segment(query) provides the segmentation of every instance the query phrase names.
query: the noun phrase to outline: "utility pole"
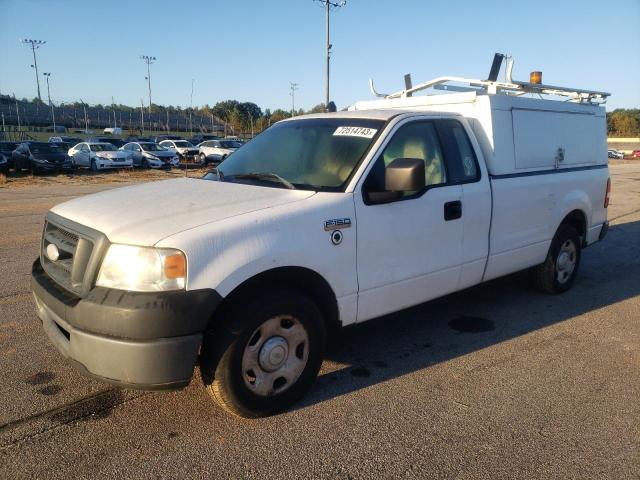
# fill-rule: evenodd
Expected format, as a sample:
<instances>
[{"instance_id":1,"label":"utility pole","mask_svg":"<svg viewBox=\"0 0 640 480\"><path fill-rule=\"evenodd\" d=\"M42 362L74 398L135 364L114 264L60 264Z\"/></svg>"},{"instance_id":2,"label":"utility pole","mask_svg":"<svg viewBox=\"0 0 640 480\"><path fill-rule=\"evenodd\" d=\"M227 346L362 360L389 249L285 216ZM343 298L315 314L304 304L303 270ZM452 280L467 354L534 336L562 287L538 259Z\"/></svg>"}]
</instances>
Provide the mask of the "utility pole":
<instances>
[{"instance_id":1,"label":"utility pole","mask_svg":"<svg viewBox=\"0 0 640 480\"><path fill-rule=\"evenodd\" d=\"M40 87L39 82L39 76L38 72L36 54L36 50L47 42L42 40L26 39L20 39L21 43L31 46L33 55L33 59L34 63L30 66L35 69L36 80L37 84L37 91L38 99L41 101Z\"/></svg>"},{"instance_id":2,"label":"utility pole","mask_svg":"<svg viewBox=\"0 0 640 480\"><path fill-rule=\"evenodd\" d=\"M141 134L145 133L144 132L144 108L142 97L141 99Z\"/></svg>"},{"instance_id":3,"label":"utility pole","mask_svg":"<svg viewBox=\"0 0 640 480\"><path fill-rule=\"evenodd\" d=\"M89 133L88 132L88 120L86 106L85 102L81 99L80 100L83 105L84 116L85 122L85 134Z\"/></svg>"},{"instance_id":4,"label":"utility pole","mask_svg":"<svg viewBox=\"0 0 640 480\"><path fill-rule=\"evenodd\" d=\"M114 122L113 124L114 130L117 126L116 117L116 114L114 100L113 95L112 98L112 104L113 118Z\"/></svg>"},{"instance_id":5,"label":"utility pole","mask_svg":"<svg viewBox=\"0 0 640 480\"><path fill-rule=\"evenodd\" d=\"M338 8L346 6L346 0L339 1L323 0L314 0L324 5L326 13L326 58L325 81L325 107L329 105L330 97L329 79L330 77L330 58L332 46L330 42L330 12L331 8Z\"/></svg>"},{"instance_id":6,"label":"utility pole","mask_svg":"<svg viewBox=\"0 0 640 480\"><path fill-rule=\"evenodd\" d=\"M295 92L298 88L299 84L291 82L290 83L290 95L292 98L292 106L291 117L295 116Z\"/></svg>"},{"instance_id":7,"label":"utility pole","mask_svg":"<svg viewBox=\"0 0 640 480\"><path fill-rule=\"evenodd\" d=\"M50 92L50 88L49 79L51 75L51 73L50 72L46 72L42 74L46 77L47 88L48 100L51 111L52 116L53 128L54 134L56 131L55 114L53 105L51 101Z\"/></svg>"},{"instance_id":8,"label":"utility pole","mask_svg":"<svg viewBox=\"0 0 640 480\"><path fill-rule=\"evenodd\" d=\"M149 109L149 116L151 113L151 107L152 103L151 96L151 83L150 68L150 64L152 64L157 60L155 56L142 55L140 58L146 63L147 67L147 75L145 78L148 82Z\"/></svg>"},{"instance_id":9,"label":"utility pole","mask_svg":"<svg viewBox=\"0 0 640 480\"><path fill-rule=\"evenodd\" d=\"M14 100L16 106L16 110L18 126L18 131L22 130L21 129L21 124L20 119L19 108L17 100L15 96L15 94L13 94Z\"/></svg>"},{"instance_id":10,"label":"utility pole","mask_svg":"<svg viewBox=\"0 0 640 480\"><path fill-rule=\"evenodd\" d=\"M191 86L190 107L189 115L190 133L192 137L193 135L192 122L193 100L194 82L194 80L192 77Z\"/></svg>"}]
</instances>

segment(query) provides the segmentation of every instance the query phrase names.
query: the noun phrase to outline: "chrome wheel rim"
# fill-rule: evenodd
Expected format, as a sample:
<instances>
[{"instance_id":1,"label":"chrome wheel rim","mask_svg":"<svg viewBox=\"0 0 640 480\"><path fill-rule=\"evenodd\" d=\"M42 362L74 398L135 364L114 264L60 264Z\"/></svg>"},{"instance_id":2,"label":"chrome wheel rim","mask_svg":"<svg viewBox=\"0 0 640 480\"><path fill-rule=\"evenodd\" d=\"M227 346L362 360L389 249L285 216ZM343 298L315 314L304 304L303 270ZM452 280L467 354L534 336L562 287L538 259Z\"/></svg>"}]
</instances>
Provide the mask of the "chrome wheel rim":
<instances>
[{"instance_id":1,"label":"chrome wheel rim","mask_svg":"<svg viewBox=\"0 0 640 480\"><path fill-rule=\"evenodd\" d=\"M556 277L558 282L562 284L566 283L571 277L576 265L577 259L577 248L572 240L567 240L561 245L556 262Z\"/></svg>"},{"instance_id":2,"label":"chrome wheel rim","mask_svg":"<svg viewBox=\"0 0 640 480\"><path fill-rule=\"evenodd\" d=\"M254 330L244 349L242 360L242 374L245 385L256 395L267 397L282 393L296 383L307 365L309 350L309 337L307 331L299 320L290 315L280 315L267 320Z\"/></svg>"}]
</instances>

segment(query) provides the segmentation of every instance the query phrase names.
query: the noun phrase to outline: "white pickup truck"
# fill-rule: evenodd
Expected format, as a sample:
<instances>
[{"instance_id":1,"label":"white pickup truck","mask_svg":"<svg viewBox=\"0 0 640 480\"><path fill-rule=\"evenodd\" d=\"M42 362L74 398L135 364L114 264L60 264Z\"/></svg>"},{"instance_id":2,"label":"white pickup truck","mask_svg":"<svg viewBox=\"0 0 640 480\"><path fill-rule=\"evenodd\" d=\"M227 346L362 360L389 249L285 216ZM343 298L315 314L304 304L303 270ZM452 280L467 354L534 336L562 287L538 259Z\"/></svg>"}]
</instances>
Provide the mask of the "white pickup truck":
<instances>
[{"instance_id":1,"label":"white pickup truck","mask_svg":"<svg viewBox=\"0 0 640 480\"><path fill-rule=\"evenodd\" d=\"M322 362L326 335L333 327L362 322L520 270L530 269L533 286L553 294L568 290L576 278L583 248L605 237L609 188L604 109L597 104L605 94L530 84L472 80L469 91L413 97L418 87L352 106L349 111L303 116L279 122L245 145L204 178L183 178L131 186L78 198L56 206L47 214L39 257L33 265L32 288L45 332L66 358L86 374L129 387L148 389L175 389L189 384L198 358L204 383L215 400L228 411L247 417L269 415L289 406L311 387ZM569 102L526 97L526 93L568 95ZM447 83L441 78L428 85Z\"/></svg>"}]
</instances>

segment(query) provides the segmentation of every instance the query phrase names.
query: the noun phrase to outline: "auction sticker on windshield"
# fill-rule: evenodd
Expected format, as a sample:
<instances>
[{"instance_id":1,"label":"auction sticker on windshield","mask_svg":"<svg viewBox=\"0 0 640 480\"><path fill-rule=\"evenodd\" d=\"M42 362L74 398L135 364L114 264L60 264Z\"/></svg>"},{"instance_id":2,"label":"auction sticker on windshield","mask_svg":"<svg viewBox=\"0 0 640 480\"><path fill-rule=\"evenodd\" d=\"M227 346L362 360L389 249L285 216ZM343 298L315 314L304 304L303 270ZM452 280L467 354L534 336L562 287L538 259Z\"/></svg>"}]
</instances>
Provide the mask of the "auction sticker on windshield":
<instances>
[{"instance_id":1,"label":"auction sticker on windshield","mask_svg":"<svg viewBox=\"0 0 640 480\"><path fill-rule=\"evenodd\" d=\"M333 136L347 136L367 138L371 138L377 133L377 129L368 128L364 127L350 126L340 126L334 131Z\"/></svg>"}]
</instances>

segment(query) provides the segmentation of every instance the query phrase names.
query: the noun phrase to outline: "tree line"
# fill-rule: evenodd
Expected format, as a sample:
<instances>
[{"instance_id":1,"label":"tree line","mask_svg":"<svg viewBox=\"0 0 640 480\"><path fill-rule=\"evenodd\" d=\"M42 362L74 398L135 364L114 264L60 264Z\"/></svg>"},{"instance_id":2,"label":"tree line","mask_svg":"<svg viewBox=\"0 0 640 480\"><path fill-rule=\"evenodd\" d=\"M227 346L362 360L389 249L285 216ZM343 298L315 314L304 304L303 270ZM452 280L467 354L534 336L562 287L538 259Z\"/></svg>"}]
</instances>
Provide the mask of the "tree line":
<instances>
[{"instance_id":1,"label":"tree line","mask_svg":"<svg viewBox=\"0 0 640 480\"><path fill-rule=\"evenodd\" d=\"M152 104L151 109L152 114L161 116L167 113L187 117L190 113L194 116L214 119L218 122L227 124L235 133L246 132L260 132L272 124L282 119L307 113L320 113L325 111L325 105L321 103L308 110L299 109L294 112L280 108L273 110L268 109L262 110L256 103L233 100L219 101L213 105L206 104L202 106L190 108L169 105L167 106ZM606 113L607 121L607 135L613 137L640 137L640 109L617 109ZM114 111L124 114L140 111L140 105L135 107L119 104L92 104L90 109L101 110L108 112ZM24 98L18 102L46 107L45 103L36 98L29 100ZM16 102L14 98L7 95L0 95L0 104L8 104ZM70 102L63 105L68 107L82 109L83 105L81 102ZM145 105L144 109L146 114L149 108Z\"/></svg>"}]
</instances>

